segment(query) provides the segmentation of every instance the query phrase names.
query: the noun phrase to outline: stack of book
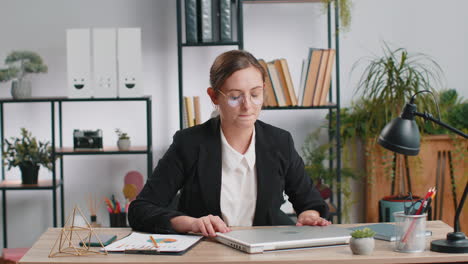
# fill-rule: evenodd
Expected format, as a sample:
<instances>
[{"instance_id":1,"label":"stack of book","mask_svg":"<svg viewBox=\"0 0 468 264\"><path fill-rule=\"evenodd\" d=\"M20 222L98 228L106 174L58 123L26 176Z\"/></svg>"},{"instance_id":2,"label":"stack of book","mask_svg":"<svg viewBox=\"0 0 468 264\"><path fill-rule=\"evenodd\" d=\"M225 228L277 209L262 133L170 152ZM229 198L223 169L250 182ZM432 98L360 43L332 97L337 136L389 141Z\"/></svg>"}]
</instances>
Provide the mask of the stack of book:
<instances>
[{"instance_id":1,"label":"stack of book","mask_svg":"<svg viewBox=\"0 0 468 264\"><path fill-rule=\"evenodd\" d=\"M183 128L191 127L195 125L201 124L200 102L200 100L199 96L190 97L184 96L183 111Z\"/></svg>"},{"instance_id":2,"label":"stack of book","mask_svg":"<svg viewBox=\"0 0 468 264\"><path fill-rule=\"evenodd\" d=\"M331 83L331 75L333 67L335 54L335 50L331 49L318 49L310 48L308 58L303 61L301 78L299 90L299 96L296 95L288 65L286 59L277 59L267 63L263 59L259 59L260 64L263 66L267 74L265 82L265 91L266 95L263 107L277 107L300 106L307 107L328 105L327 98Z\"/></svg>"},{"instance_id":3,"label":"stack of book","mask_svg":"<svg viewBox=\"0 0 468 264\"><path fill-rule=\"evenodd\" d=\"M221 41L222 42L232 41L233 24L232 22L233 14L235 11L235 4L230 0L185 0L184 4L185 6L185 22L186 42L190 44L213 42Z\"/></svg>"}]
</instances>

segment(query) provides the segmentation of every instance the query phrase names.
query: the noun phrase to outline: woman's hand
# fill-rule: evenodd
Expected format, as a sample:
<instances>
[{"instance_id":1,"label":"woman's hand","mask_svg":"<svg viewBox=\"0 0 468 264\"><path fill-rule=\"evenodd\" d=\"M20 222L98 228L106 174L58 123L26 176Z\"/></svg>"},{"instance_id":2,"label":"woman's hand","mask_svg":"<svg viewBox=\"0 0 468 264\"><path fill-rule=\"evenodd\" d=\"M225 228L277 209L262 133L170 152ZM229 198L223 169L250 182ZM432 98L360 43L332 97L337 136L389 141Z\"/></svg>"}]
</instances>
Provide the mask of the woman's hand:
<instances>
[{"instance_id":1,"label":"woman's hand","mask_svg":"<svg viewBox=\"0 0 468 264\"><path fill-rule=\"evenodd\" d=\"M298 216L298 220L297 221L296 226L302 226L306 225L311 226L327 226L331 224L331 222L326 220L326 219L320 217L320 215L317 211L313 210L308 210L303 212Z\"/></svg>"},{"instance_id":2,"label":"woman's hand","mask_svg":"<svg viewBox=\"0 0 468 264\"><path fill-rule=\"evenodd\" d=\"M187 216L181 216L175 217L171 219L171 223L173 227L176 231L184 233L187 232L201 233L203 236L212 237L216 237L216 232L220 232L225 233L231 231L231 230L219 216L214 216L210 214L206 216L198 218L195 218Z\"/></svg>"}]
</instances>

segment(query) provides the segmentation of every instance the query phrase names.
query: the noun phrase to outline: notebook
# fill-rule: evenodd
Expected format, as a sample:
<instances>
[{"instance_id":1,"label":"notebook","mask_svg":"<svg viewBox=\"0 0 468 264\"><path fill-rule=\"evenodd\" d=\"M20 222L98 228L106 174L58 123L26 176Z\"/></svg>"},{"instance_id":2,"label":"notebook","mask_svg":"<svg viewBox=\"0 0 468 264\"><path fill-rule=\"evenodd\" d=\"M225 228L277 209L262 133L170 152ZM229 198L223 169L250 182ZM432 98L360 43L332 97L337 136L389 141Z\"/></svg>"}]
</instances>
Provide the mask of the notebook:
<instances>
[{"instance_id":1,"label":"notebook","mask_svg":"<svg viewBox=\"0 0 468 264\"><path fill-rule=\"evenodd\" d=\"M397 240L395 229L395 225L394 224L382 223L378 223L376 224L364 225L355 227L347 228L352 231L354 230L366 228L366 227L371 229L376 232L375 236L373 237L376 239L390 241L392 242ZM428 230L427 229L425 235L427 236L431 236L432 232Z\"/></svg>"},{"instance_id":2,"label":"notebook","mask_svg":"<svg viewBox=\"0 0 468 264\"><path fill-rule=\"evenodd\" d=\"M236 230L226 233L217 233L216 240L221 243L239 250L249 253L260 253L273 250L299 248L348 244L350 239L350 230L331 225L329 226L297 226L275 227L261 228L240 230Z\"/></svg>"},{"instance_id":3,"label":"notebook","mask_svg":"<svg viewBox=\"0 0 468 264\"><path fill-rule=\"evenodd\" d=\"M202 236L192 235L176 235L150 234L146 233L132 232L130 235L114 242L104 248L109 252L119 252L129 254L174 254L179 255L183 254L203 238ZM157 249L149 237L151 236L158 245Z\"/></svg>"}]
</instances>

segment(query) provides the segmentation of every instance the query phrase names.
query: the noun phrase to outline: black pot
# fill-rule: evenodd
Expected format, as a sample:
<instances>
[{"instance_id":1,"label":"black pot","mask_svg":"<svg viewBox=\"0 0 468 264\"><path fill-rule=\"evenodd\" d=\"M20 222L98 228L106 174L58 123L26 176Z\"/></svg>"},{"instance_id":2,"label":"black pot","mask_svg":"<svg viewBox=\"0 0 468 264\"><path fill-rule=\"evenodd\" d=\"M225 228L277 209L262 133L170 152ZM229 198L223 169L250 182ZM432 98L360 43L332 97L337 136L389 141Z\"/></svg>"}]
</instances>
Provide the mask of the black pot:
<instances>
[{"instance_id":1,"label":"black pot","mask_svg":"<svg viewBox=\"0 0 468 264\"><path fill-rule=\"evenodd\" d=\"M22 176L22 184L37 184L38 182L38 173L40 168L39 165L33 165L29 166L20 166L20 168Z\"/></svg>"}]
</instances>

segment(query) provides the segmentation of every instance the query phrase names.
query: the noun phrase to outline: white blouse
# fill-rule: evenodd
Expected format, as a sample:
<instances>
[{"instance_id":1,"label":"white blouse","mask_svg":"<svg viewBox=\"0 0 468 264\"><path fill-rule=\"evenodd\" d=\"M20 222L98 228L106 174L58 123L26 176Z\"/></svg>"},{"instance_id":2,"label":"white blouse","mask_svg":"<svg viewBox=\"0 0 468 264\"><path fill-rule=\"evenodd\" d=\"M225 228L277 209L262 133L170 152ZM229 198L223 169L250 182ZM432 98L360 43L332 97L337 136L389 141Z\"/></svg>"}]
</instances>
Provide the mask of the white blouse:
<instances>
[{"instance_id":1,"label":"white blouse","mask_svg":"<svg viewBox=\"0 0 468 264\"><path fill-rule=\"evenodd\" d=\"M220 203L222 218L228 226L252 226L255 211L257 195L257 179L255 161L256 163L255 146L255 129L254 129L251 141L249 146L247 152L243 155L232 148L227 141L220 127L222 146L222 179Z\"/></svg>"}]
</instances>

